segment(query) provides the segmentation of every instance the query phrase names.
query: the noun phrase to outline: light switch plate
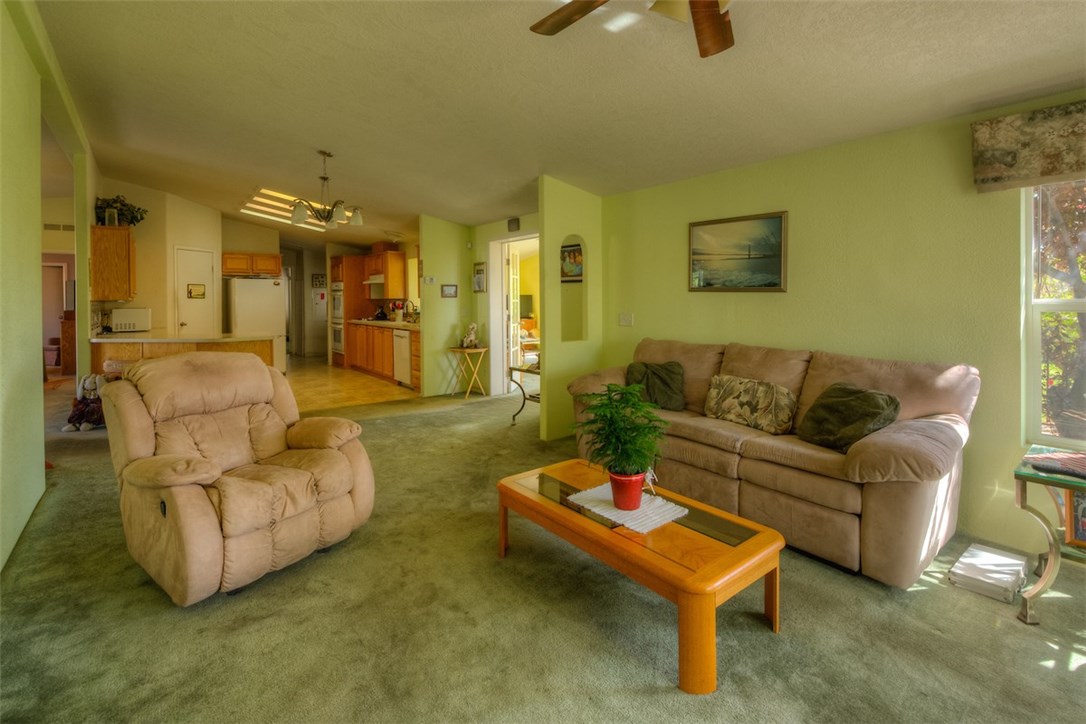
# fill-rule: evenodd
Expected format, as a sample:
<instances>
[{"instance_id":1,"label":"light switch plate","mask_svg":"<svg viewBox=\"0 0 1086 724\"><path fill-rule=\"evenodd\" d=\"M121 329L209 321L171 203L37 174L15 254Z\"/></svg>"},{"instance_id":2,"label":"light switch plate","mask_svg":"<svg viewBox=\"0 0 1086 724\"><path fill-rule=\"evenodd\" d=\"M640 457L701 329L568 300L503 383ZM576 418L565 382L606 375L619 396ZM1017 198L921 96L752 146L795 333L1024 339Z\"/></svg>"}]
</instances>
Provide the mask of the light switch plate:
<instances>
[{"instance_id":1,"label":"light switch plate","mask_svg":"<svg viewBox=\"0 0 1086 724\"><path fill-rule=\"evenodd\" d=\"M618 322L619 326L632 327L633 325L633 313L620 313L618 316Z\"/></svg>"}]
</instances>

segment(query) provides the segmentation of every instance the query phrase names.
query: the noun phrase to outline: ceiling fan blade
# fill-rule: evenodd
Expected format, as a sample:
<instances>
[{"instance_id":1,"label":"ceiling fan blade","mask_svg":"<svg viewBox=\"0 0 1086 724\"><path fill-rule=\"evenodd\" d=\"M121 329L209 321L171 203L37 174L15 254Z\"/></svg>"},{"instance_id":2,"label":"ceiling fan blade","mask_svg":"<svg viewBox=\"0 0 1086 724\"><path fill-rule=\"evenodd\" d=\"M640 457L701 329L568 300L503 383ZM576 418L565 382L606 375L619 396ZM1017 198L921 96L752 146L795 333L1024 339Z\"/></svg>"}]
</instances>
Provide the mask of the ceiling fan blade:
<instances>
[{"instance_id":1,"label":"ceiling fan blade","mask_svg":"<svg viewBox=\"0 0 1086 724\"><path fill-rule=\"evenodd\" d=\"M721 52L730 48L735 44L730 19L730 12L726 10L721 14L719 0L690 0L690 11L699 50L699 55L704 58Z\"/></svg>"},{"instance_id":2,"label":"ceiling fan blade","mask_svg":"<svg viewBox=\"0 0 1086 724\"><path fill-rule=\"evenodd\" d=\"M545 35L554 35L607 2L609 0L572 0L531 26L531 31Z\"/></svg>"}]
</instances>

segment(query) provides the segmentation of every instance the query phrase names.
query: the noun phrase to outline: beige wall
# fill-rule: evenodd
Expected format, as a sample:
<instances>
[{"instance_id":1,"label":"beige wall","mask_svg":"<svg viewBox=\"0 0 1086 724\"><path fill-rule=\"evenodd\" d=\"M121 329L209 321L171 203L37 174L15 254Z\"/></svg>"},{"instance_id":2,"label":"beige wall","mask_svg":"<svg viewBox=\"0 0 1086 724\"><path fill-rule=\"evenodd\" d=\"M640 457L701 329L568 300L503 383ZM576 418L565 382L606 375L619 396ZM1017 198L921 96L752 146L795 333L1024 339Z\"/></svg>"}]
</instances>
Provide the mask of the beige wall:
<instances>
[{"instance_id":1,"label":"beige wall","mask_svg":"<svg viewBox=\"0 0 1086 724\"><path fill-rule=\"evenodd\" d=\"M277 254L280 252L280 235L278 230L223 217L221 221L221 249L225 252L239 252Z\"/></svg>"}]
</instances>

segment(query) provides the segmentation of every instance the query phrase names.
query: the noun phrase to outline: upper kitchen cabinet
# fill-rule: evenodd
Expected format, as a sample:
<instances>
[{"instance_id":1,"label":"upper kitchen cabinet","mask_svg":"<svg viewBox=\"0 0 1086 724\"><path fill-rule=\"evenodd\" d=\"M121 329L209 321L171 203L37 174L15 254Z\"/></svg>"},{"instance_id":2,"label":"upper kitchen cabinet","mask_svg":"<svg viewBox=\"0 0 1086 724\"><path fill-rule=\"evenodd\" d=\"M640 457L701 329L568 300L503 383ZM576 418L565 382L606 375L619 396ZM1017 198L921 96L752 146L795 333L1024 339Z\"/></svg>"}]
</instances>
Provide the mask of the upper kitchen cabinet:
<instances>
[{"instance_id":1,"label":"upper kitchen cabinet","mask_svg":"<svg viewBox=\"0 0 1086 724\"><path fill-rule=\"evenodd\" d=\"M91 231L90 256L91 301L127 301L135 298L136 286L135 249L131 226L92 226Z\"/></svg>"},{"instance_id":2,"label":"upper kitchen cabinet","mask_svg":"<svg viewBox=\"0 0 1086 724\"><path fill-rule=\"evenodd\" d=\"M222 275L227 276L258 276L277 277L281 275L282 267L281 255L275 254L265 254L234 252L223 252L222 257Z\"/></svg>"},{"instance_id":3,"label":"upper kitchen cabinet","mask_svg":"<svg viewBox=\"0 0 1086 724\"><path fill-rule=\"evenodd\" d=\"M406 254L402 252L382 252L366 256L366 273L370 283L368 295L370 299L406 299ZM384 278L379 287L374 279L375 276Z\"/></svg>"}]
</instances>

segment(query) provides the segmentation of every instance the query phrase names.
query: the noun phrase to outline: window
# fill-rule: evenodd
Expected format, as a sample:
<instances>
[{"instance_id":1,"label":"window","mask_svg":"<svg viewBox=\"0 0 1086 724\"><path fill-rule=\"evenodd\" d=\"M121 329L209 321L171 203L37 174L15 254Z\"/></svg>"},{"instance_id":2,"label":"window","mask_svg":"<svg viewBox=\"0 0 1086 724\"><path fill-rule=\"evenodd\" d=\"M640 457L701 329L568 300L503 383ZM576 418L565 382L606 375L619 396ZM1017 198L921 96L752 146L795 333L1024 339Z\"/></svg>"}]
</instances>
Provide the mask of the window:
<instances>
[{"instance_id":1,"label":"window","mask_svg":"<svg viewBox=\"0 0 1086 724\"><path fill-rule=\"evenodd\" d=\"M1025 385L1026 419L1025 431L1028 442L1086 450L1086 178L1073 181L1038 186L1026 191L1027 219L1031 220L1028 271L1029 286L1025 294L1026 315Z\"/></svg>"}]
</instances>

